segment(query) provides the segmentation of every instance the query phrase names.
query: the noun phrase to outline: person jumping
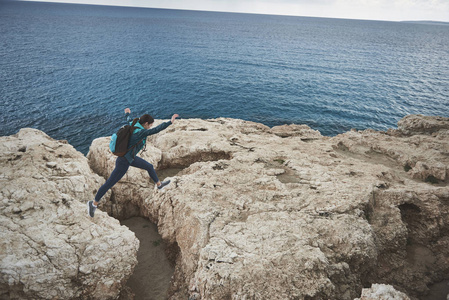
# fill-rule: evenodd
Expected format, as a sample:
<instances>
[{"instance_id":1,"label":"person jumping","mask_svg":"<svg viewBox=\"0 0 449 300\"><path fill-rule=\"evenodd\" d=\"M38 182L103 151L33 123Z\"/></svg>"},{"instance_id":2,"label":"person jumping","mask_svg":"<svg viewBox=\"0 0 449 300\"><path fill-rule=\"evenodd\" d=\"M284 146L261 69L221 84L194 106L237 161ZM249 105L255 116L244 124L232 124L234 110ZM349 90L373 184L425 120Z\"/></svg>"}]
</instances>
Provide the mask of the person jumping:
<instances>
[{"instance_id":1,"label":"person jumping","mask_svg":"<svg viewBox=\"0 0 449 300\"><path fill-rule=\"evenodd\" d=\"M87 202L88 212L89 216L93 218L96 209L101 199L107 191L113 187L125 174L130 166L136 167L147 171L150 177L156 184L158 190L160 190L170 183L170 180L160 182L152 164L137 156L137 153L146 145L146 137L160 132L175 122L175 119L180 116L177 113L172 116L170 121L163 123L152 129L154 121L153 117L147 114L145 114L140 117L138 122L134 126L139 128L134 130L129 142L129 145L137 145L131 149L123 156L116 157L116 165L110 176L105 183L101 186L96 194L95 199ZM132 121L130 117L131 110L127 107L124 112L128 122Z\"/></svg>"}]
</instances>

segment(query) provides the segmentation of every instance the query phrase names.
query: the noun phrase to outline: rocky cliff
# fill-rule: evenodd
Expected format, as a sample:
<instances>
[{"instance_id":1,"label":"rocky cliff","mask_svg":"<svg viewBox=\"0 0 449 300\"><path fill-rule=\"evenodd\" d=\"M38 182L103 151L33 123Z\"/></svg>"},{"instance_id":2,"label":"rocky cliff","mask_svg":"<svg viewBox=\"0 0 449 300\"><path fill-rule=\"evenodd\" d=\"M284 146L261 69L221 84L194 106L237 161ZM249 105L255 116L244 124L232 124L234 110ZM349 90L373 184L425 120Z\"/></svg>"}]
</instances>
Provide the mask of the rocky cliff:
<instances>
[{"instance_id":1,"label":"rocky cliff","mask_svg":"<svg viewBox=\"0 0 449 300\"><path fill-rule=\"evenodd\" d=\"M156 191L146 172L132 168L104 200L94 219L86 217L85 205L114 167L115 158L108 150L109 137L93 140L88 156L89 169L86 159L69 145L51 140L42 133L27 129L14 136L1 138L2 163L1 214L1 291L11 298L25 296L33 298L87 298L109 292L108 297L115 298L135 263L136 242L134 235L104 213L119 219L144 215L157 225L167 247L167 253L176 265L169 299L374 299L375 295L398 295L399 299L417 299L426 293L430 284L449 279L449 118L413 115L400 120L397 129L384 132L355 130L333 137L326 137L304 125L287 125L270 128L260 124L232 119L180 120L163 132L148 138L148 149L141 156L154 164L160 175L171 174L172 183L162 192ZM53 294L44 294L51 281Z\"/></svg>"},{"instance_id":2,"label":"rocky cliff","mask_svg":"<svg viewBox=\"0 0 449 300\"><path fill-rule=\"evenodd\" d=\"M429 284L449 279L449 190L448 186L449 146L449 118L413 115L405 117L398 124L398 129L385 132L353 130L335 137L325 137L306 126L288 125L270 128L260 124L231 119L195 120L181 120L163 132L147 139L151 147L141 155L154 164L160 172L179 171L165 192L155 192L147 174L139 170L131 170L113 190L110 203L105 201L102 209L119 218L142 215L155 222L176 262L176 270L170 294L171 299L289 299L353 299L359 297L363 288L375 283L391 284L414 299L427 293ZM91 167L105 178L112 172L114 157L107 151L108 137L93 141L88 157Z\"/></svg>"},{"instance_id":3,"label":"rocky cliff","mask_svg":"<svg viewBox=\"0 0 449 300\"><path fill-rule=\"evenodd\" d=\"M32 129L21 129L18 134L0 139L0 299L116 299L137 262L136 255L139 243L134 234L116 220L101 212L93 219L87 216L86 201L92 199L96 190L105 180L92 172L85 157L64 141L55 141L42 132Z\"/></svg>"}]
</instances>

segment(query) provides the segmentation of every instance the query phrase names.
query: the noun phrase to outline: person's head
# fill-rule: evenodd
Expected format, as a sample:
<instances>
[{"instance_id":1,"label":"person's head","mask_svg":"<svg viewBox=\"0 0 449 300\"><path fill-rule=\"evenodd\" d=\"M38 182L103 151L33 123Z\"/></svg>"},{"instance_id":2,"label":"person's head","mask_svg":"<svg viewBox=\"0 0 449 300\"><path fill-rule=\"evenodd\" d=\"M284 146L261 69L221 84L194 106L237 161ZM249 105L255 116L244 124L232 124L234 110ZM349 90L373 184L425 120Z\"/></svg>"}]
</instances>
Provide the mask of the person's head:
<instances>
[{"instance_id":1,"label":"person's head","mask_svg":"<svg viewBox=\"0 0 449 300\"><path fill-rule=\"evenodd\" d=\"M154 120L152 116L148 114L145 114L140 117L139 122L145 129L147 129L151 128L154 122Z\"/></svg>"}]
</instances>

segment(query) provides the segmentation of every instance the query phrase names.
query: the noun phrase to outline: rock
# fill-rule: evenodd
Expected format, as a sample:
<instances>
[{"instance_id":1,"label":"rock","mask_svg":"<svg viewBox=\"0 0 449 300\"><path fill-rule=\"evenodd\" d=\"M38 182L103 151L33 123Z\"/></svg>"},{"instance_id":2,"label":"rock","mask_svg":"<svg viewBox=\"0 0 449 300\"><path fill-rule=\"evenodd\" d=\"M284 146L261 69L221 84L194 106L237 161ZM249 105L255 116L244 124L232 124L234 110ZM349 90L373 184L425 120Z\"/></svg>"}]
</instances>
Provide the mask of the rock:
<instances>
[{"instance_id":1,"label":"rock","mask_svg":"<svg viewBox=\"0 0 449 300\"><path fill-rule=\"evenodd\" d=\"M170 299L352 299L382 292L390 293L390 288L373 285L372 290L362 293L363 288L379 282L393 285L414 300L423 297L431 284L445 279L449 273L449 190L448 186L449 144L446 118L411 116L399 122L400 128L385 132L352 130L334 137L324 137L303 126L285 126L271 129L261 124L225 118L209 120L180 120L161 133L148 138L148 150L141 155L156 167L159 174L171 172L171 184L161 192L157 191L145 171L132 168L105 198L93 221L85 216L84 200L91 198L104 179L94 175L70 145L54 141L29 129L19 132L19 136L2 138L2 169L0 180L5 187L1 189L2 225L2 233L3 249L7 249L8 257L2 257L2 291L8 288L21 297L96 298L101 292L116 298L135 262L136 242L134 236L106 216L102 210L117 218L144 216L157 224L170 258L176 265L169 295ZM90 168L103 177L108 177L114 167L115 158L108 149L109 137L96 139L92 144L88 156ZM19 278L28 285L16 284L12 272L20 266L39 271L40 276ZM101 251L102 260L77 264L74 255ZM56 283L51 295L40 294L52 275ZM23 243L24 235L14 232L23 232L34 239ZM60 269L60 265L74 265L78 267ZM15 249L24 249L23 254L15 254ZM12 258L18 262L6 268ZM133 294L125 289L121 297ZM93 222L102 225L84 227ZM112 273L111 265L118 266Z\"/></svg>"},{"instance_id":2,"label":"rock","mask_svg":"<svg viewBox=\"0 0 449 300\"><path fill-rule=\"evenodd\" d=\"M401 119L398 123L398 130L402 133L407 135L420 134L431 134L437 132L443 133L447 135L449 128L449 118L418 115L409 115Z\"/></svg>"},{"instance_id":3,"label":"rock","mask_svg":"<svg viewBox=\"0 0 449 300\"><path fill-rule=\"evenodd\" d=\"M0 137L0 224L0 299L116 299L130 274L137 263L136 256L139 243L134 234L105 213L98 211L93 219L86 215L86 201L91 200L104 179L92 172L85 157L71 146L54 140L38 130L30 129L21 129L18 134L7 137Z\"/></svg>"},{"instance_id":4,"label":"rock","mask_svg":"<svg viewBox=\"0 0 449 300\"><path fill-rule=\"evenodd\" d=\"M362 294L361 298L354 299L357 300L410 300L410 298L405 294L394 289L395 288L390 285L380 284L373 284L371 288L362 290Z\"/></svg>"},{"instance_id":5,"label":"rock","mask_svg":"<svg viewBox=\"0 0 449 300\"><path fill-rule=\"evenodd\" d=\"M301 125L291 124L289 125L275 126L269 131L272 133L283 138L297 136L301 138L301 140L306 141L320 139L324 138L323 137L319 131L311 129L310 127L306 125Z\"/></svg>"},{"instance_id":6,"label":"rock","mask_svg":"<svg viewBox=\"0 0 449 300\"><path fill-rule=\"evenodd\" d=\"M170 299L188 298L201 299L253 298L258 299L353 299L360 296L363 286L377 282L395 283L413 297L425 295L428 285L449 273L447 258L449 254L449 192L448 187L449 139L443 139L447 125L447 119L417 116L428 124L434 124L432 132L412 130L406 121L400 121L401 128L410 130L408 135L392 130L385 132L353 130L332 138L324 137L305 126L288 125L270 129L260 124L230 119L200 120L180 120L163 132L147 139L152 148L141 156L157 166L159 172L174 168L182 168L163 193L155 192L146 172L133 169L113 190L114 206L103 206L104 210L124 218L141 214L156 223L176 262L175 274L170 292ZM114 159L107 149L108 138L100 138L93 143L88 156L91 167L106 177L112 171ZM420 262L422 255L426 256L425 263Z\"/></svg>"}]
</instances>

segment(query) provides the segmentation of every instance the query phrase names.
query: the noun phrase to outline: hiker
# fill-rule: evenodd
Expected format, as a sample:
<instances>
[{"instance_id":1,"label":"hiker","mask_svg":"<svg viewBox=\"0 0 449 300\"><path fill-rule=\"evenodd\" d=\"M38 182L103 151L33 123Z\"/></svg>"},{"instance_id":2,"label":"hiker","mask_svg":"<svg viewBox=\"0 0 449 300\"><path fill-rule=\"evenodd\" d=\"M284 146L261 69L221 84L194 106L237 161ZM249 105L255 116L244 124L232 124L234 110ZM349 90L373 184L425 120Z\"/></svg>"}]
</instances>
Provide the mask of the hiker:
<instances>
[{"instance_id":1,"label":"hiker","mask_svg":"<svg viewBox=\"0 0 449 300\"><path fill-rule=\"evenodd\" d=\"M99 189L94 200L88 201L87 205L88 207L88 213L90 217L94 217L95 210L101 199L107 191L115 185L125 174L130 166L136 167L142 169L147 170L151 179L156 183L158 190L161 190L170 183L170 180L160 182L152 164L137 156L137 153L143 148L146 143L146 137L157 133L165 129L176 121L175 120L179 115L175 114L171 117L171 121L163 123L152 129L154 121L153 117L147 114L145 114L140 117L138 122L134 126L139 128L134 130L129 141L130 146L138 145L133 147L123 156L117 157L115 168L107 180ZM128 122L132 121L130 117L131 110L127 107L124 112Z\"/></svg>"}]
</instances>

